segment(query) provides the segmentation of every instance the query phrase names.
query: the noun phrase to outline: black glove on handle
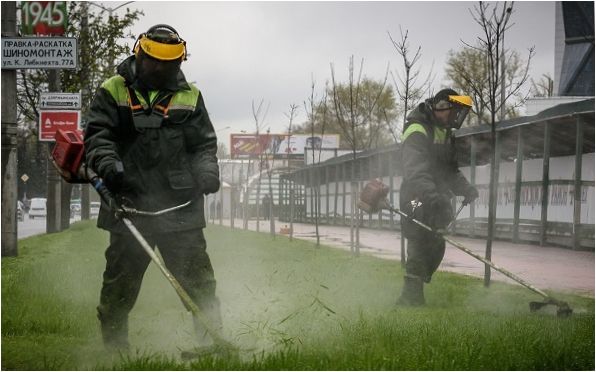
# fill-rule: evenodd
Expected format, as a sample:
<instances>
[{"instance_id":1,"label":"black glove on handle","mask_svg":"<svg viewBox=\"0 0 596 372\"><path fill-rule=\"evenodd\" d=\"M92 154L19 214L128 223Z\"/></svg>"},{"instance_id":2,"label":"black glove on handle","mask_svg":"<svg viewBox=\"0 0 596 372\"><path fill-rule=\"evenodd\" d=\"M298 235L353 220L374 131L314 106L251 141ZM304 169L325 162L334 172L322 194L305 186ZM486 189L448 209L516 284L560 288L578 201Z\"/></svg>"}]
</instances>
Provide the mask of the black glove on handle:
<instances>
[{"instance_id":1,"label":"black glove on handle","mask_svg":"<svg viewBox=\"0 0 596 372\"><path fill-rule=\"evenodd\" d=\"M475 200L479 197L479 193L476 187L470 185L470 186L467 191L465 197L463 201L464 206L465 205L469 204Z\"/></svg>"},{"instance_id":2,"label":"black glove on handle","mask_svg":"<svg viewBox=\"0 0 596 372\"><path fill-rule=\"evenodd\" d=\"M124 170L123 165L121 161L116 161L110 166L103 176L103 180L106 186L111 193L118 193L123 190L124 182Z\"/></svg>"},{"instance_id":3,"label":"black glove on handle","mask_svg":"<svg viewBox=\"0 0 596 372\"><path fill-rule=\"evenodd\" d=\"M450 198L444 195L440 195L430 201L430 207L427 211L428 215L428 221L432 228L437 229L444 229L450 224L454 217Z\"/></svg>"}]
</instances>

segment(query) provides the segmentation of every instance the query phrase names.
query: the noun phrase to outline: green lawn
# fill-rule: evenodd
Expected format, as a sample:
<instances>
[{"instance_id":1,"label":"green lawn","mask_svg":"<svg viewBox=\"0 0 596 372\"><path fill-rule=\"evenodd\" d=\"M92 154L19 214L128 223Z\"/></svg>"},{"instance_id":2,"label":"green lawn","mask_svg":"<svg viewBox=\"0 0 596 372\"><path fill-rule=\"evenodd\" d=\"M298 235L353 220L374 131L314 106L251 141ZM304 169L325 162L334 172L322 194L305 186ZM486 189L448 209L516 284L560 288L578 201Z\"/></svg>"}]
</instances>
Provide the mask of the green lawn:
<instances>
[{"instance_id":1,"label":"green lawn","mask_svg":"<svg viewBox=\"0 0 596 372\"><path fill-rule=\"evenodd\" d=\"M426 288L427 306L423 308L398 308L394 304L402 284L403 273L398 263L365 256L354 258L344 251L323 247L318 249L311 243L279 237L210 225L206 230L209 250L215 269L227 337L244 351L236 358L207 357L190 362L180 360L180 350L193 347L192 322L172 288L153 265L147 273L137 304L131 314L130 335L133 351L127 355L107 354L102 347L95 310L98 300L108 234L94 227L94 222L75 223L67 232L21 239L19 258L2 258L2 370L79 370L83 369L160 370L198 369L213 370L380 370L594 370L594 299L556 293L561 298L569 302L575 311L571 318L559 319L551 311L529 313L528 302L541 299L522 287L496 283L487 290L478 279L440 272Z\"/></svg>"}]
</instances>

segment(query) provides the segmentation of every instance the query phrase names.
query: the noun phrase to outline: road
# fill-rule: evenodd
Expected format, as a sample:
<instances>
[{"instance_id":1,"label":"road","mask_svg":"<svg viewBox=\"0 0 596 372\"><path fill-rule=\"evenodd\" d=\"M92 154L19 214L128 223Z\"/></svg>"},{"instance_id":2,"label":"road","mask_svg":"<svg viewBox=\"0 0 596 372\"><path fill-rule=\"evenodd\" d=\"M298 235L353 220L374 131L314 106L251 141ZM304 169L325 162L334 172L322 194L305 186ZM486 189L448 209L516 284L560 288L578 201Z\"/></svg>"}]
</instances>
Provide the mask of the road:
<instances>
[{"instance_id":1,"label":"road","mask_svg":"<svg viewBox=\"0 0 596 372\"><path fill-rule=\"evenodd\" d=\"M564 248L523 244L514 244L509 241L493 241L492 262L506 269L539 288L572 292L593 297L595 292L595 251L576 251ZM399 261L401 256L400 236L398 231L364 228L360 229L361 254L369 254L377 257ZM484 264L463 252L447 244L445 255L439 270L459 273L482 278L484 274ZM319 227L321 243L327 245L350 251L350 240L349 227L323 225ZM314 225L294 223L294 238L316 241ZM484 256L486 240L461 237L453 238L477 254ZM514 282L497 271L492 270L491 279L510 283ZM269 232L269 221L261 221L259 231L265 233ZM249 230L256 230L256 222L251 220L248 225ZM287 225L276 220L276 229L279 234L280 227ZM236 228L242 228L242 220L237 219L234 223ZM223 220L223 224L229 226L230 220Z\"/></svg>"},{"instance_id":2,"label":"road","mask_svg":"<svg viewBox=\"0 0 596 372\"><path fill-rule=\"evenodd\" d=\"M46 233L46 217L40 218L30 219L26 213L24 220L18 222L17 231L17 238L22 239L31 236ZM80 215L76 215L75 218L71 218L70 221L72 223L80 220Z\"/></svg>"}]
</instances>

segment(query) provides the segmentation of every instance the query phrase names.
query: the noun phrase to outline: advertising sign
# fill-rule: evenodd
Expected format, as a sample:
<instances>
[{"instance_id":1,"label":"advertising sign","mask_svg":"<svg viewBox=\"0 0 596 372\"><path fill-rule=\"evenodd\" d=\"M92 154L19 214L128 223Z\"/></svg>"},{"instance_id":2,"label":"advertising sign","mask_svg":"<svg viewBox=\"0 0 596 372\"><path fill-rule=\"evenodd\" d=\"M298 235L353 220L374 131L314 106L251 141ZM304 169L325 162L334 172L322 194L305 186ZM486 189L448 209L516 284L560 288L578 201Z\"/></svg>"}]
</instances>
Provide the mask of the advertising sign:
<instances>
[{"instance_id":1,"label":"advertising sign","mask_svg":"<svg viewBox=\"0 0 596 372\"><path fill-rule=\"evenodd\" d=\"M67 13L66 2L60 1L23 1L21 4L21 35L32 35L59 36L64 35L67 24Z\"/></svg>"},{"instance_id":2,"label":"advertising sign","mask_svg":"<svg viewBox=\"0 0 596 372\"><path fill-rule=\"evenodd\" d=\"M255 134L231 134L230 139L230 150L232 158L239 158L258 157L263 154L272 155L277 158L282 158L287 156L296 157L300 157L304 156L304 148L310 148L319 149L323 148L330 149L339 147L339 135L335 134L325 135L317 135L313 136L304 134L296 134L289 136L286 134L259 134L258 138Z\"/></svg>"},{"instance_id":3,"label":"advertising sign","mask_svg":"<svg viewBox=\"0 0 596 372\"><path fill-rule=\"evenodd\" d=\"M81 93L74 93L52 92L44 92L40 94L40 101L39 105L41 110L56 109L81 109Z\"/></svg>"},{"instance_id":4,"label":"advertising sign","mask_svg":"<svg viewBox=\"0 0 596 372\"><path fill-rule=\"evenodd\" d=\"M2 37L2 69L76 69L78 66L78 46L77 39L72 37Z\"/></svg>"},{"instance_id":5,"label":"advertising sign","mask_svg":"<svg viewBox=\"0 0 596 372\"><path fill-rule=\"evenodd\" d=\"M80 111L70 110L48 110L44 111L40 111L39 124L39 141L53 142L55 139L55 134L58 129L73 131L80 129Z\"/></svg>"}]
</instances>

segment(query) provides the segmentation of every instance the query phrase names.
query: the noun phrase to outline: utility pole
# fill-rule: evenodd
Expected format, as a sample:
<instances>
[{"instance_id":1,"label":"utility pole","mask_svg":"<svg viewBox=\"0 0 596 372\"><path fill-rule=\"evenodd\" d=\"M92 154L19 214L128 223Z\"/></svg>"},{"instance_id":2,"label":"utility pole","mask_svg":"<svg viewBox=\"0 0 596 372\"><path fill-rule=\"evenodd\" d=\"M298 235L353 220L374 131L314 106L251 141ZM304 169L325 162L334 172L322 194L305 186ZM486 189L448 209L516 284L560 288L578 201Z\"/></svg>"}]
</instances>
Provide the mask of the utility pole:
<instances>
[{"instance_id":1,"label":"utility pole","mask_svg":"<svg viewBox=\"0 0 596 372\"><path fill-rule=\"evenodd\" d=\"M17 164L17 120L16 79L16 70L2 69L1 74L2 87L1 92L1 134L2 168L1 203L1 256L18 256L17 231ZM16 1L1 2L1 37L16 37Z\"/></svg>"},{"instance_id":2,"label":"utility pole","mask_svg":"<svg viewBox=\"0 0 596 372\"><path fill-rule=\"evenodd\" d=\"M47 202L46 233L53 233L61 231L61 187L60 183L61 179L57 171L54 167L50 159L50 155L54 144L53 142L49 142L46 158L47 180ZM49 92L60 92L60 79L59 70L53 69L48 70L48 88Z\"/></svg>"},{"instance_id":3,"label":"utility pole","mask_svg":"<svg viewBox=\"0 0 596 372\"><path fill-rule=\"evenodd\" d=\"M88 2L82 2L81 6L82 10L81 27L81 61L81 70L80 68L81 76L82 88L81 92L82 110L81 114L83 118L83 130L86 130L86 121L88 108L86 104L90 93L88 81L88 72L87 68L88 64L88 56L87 49L89 44L88 41L89 34L88 29ZM81 220L86 220L90 219L90 190L88 182L81 184Z\"/></svg>"},{"instance_id":4,"label":"utility pole","mask_svg":"<svg viewBox=\"0 0 596 372\"><path fill-rule=\"evenodd\" d=\"M504 32L502 37L501 54L500 58L501 66L501 82L500 99L501 103L500 114L500 121L504 121L506 113L505 103L506 99L506 90L505 86L506 82L505 75L506 70L505 69L505 56L504 39L505 35Z\"/></svg>"}]
</instances>

